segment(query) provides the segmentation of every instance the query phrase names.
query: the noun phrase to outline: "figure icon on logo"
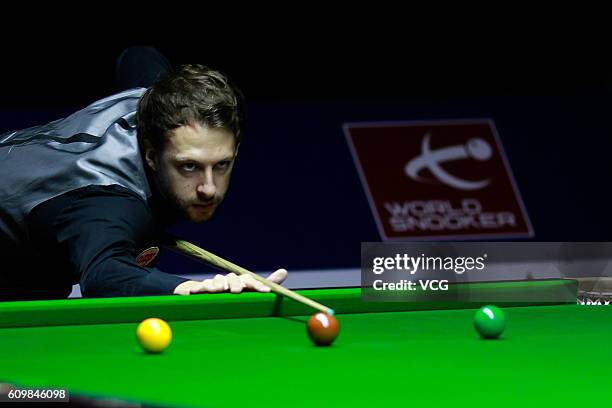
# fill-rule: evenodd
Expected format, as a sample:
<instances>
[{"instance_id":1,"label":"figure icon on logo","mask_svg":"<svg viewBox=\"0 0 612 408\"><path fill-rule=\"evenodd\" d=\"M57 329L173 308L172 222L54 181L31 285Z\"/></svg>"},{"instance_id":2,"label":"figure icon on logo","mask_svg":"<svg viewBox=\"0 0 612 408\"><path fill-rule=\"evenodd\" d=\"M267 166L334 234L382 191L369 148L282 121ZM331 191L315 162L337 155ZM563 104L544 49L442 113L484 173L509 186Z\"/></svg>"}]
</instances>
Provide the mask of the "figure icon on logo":
<instances>
[{"instance_id":1,"label":"figure icon on logo","mask_svg":"<svg viewBox=\"0 0 612 408\"><path fill-rule=\"evenodd\" d=\"M465 180L457 177L449 173L440 166L444 162L467 159L474 159L478 161L485 161L490 159L492 155L492 149L489 143L480 138L472 138L464 145L458 145L432 150L430 146L431 133L427 132L424 136L421 147L421 154L408 162L404 168L406 175L412 179L419 182L430 183L434 181L418 175L422 169L429 169L439 182L460 190L477 190L483 188L490 184L490 179L486 179L478 181Z\"/></svg>"}]
</instances>

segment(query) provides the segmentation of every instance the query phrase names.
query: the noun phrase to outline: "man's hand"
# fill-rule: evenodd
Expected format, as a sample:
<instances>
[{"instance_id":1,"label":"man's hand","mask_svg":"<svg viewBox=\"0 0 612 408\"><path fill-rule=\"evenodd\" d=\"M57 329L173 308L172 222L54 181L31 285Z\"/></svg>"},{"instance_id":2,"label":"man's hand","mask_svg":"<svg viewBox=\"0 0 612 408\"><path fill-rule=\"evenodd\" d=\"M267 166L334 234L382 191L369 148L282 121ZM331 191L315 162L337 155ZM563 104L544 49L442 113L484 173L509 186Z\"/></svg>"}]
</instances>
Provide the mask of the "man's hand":
<instances>
[{"instance_id":1,"label":"man's hand","mask_svg":"<svg viewBox=\"0 0 612 408\"><path fill-rule=\"evenodd\" d=\"M175 288L174 294L185 295L203 293L216 293L223 292L240 293L244 290L250 290L262 292L270 292L270 288L248 275L243 275L239 276L233 273L225 275L217 275L212 279L206 279L203 281L187 281L182 283ZM269 275L267 279L275 283L280 284L287 278L288 272L284 269L279 269Z\"/></svg>"}]
</instances>

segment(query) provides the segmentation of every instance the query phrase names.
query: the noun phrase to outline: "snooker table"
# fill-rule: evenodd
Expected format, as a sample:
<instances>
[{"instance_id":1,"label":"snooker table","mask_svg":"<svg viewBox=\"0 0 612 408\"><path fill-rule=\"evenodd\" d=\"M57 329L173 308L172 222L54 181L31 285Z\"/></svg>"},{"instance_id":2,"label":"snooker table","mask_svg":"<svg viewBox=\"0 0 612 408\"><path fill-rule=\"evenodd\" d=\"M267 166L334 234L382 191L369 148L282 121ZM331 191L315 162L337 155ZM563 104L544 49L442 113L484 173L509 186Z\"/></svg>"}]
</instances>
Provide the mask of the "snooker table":
<instances>
[{"instance_id":1,"label":"snooker table","mask_svg":"<svg viewBox=\"0 0 612 408\"><path fill-rule=\"evenodd\" d=\"M570 280L548 280L462 284L472 292L529 293L533 301L497 302L505 310L508 327L498 340L482 340L472 326L472 317L478 304L474 302L362 302L360 288L313 289L297 291L335 309L341 332L331 347L315 347L306 336L305 322L315 310L271 293L257 293L56 300L0 303L0 382L20 387L67 387L72 398L113 399L156 406L200 407L261 406L313 407L318 406L471 406L579 404L603 396L610 383L605 371L612 361L612 353L607 344L612 335L612 308L575 305L576 283ZM148 317L161 317L171 325L174 337L171 346L160 354L145 354L134 339L137 323ZM538 302L542 294L552 291L567 293L567 299L556 304Z\"/></svg>"}]
</instances>

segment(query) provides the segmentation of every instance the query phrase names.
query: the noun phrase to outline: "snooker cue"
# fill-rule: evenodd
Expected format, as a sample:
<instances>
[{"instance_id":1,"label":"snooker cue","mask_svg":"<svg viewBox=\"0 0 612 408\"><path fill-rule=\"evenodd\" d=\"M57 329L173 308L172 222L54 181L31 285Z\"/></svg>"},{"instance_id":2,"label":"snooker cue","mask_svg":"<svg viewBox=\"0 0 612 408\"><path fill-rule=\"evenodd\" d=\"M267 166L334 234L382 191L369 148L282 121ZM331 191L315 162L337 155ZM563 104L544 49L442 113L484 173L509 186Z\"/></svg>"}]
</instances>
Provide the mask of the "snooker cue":
<instances>
[{"instance_id":1,"label":"snooker cue","mask_svg":"<svg viewBox=\"0 0 612 408\"><path fill-rule=\"evenodd\" d=\"M330 308L271 281L260 276L250 271L232 263L214 254L186 241L176 239L174 245L174 247L184 254L206 262L227 272L231 272L237 275L248 275L270 288L273 292L290 298L298 302L302 303L327 314L333 315L334 311Z\"/></svg>"}]
</instances>

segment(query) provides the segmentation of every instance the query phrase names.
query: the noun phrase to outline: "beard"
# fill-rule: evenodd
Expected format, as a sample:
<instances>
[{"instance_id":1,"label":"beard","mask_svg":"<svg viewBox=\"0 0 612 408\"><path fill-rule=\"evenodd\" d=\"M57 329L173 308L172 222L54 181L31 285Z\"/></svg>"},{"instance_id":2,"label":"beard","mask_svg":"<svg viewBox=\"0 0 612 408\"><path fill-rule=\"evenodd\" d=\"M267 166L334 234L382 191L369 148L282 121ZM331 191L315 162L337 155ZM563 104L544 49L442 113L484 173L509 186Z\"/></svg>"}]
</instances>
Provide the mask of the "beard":
<instances>
[{"instance_id":1,"label":"beard","mask_svg":"<svg viewBox=\"0 0 612 408\"><path fill-rule=\"evenodd\" d=\"M213 216L215 212L216 208L218 204L212 204L211 207L205 208L200 208L192 206L188 206L183 208L183 212L187 219L192 222L197 223L204 222L210 220Z\"/></svg>"},{"instance_id":2,"label":"beard","mask_svg":"<svg viewBox=\"0 0 612 408\"><path fill-rule=\"evenodd\" d=\"M156 182L160 195L164 202L164 209L168 211L171 216L178 219L184 219L196 223L201 223L210 220L213 216L222 200L217 197L207 202L213 204L208 208L197 207L204 204L196 199L188 201L180 198L173 190L170 182L165 177L157 177Z\"/></svg>"}]
</instances>

